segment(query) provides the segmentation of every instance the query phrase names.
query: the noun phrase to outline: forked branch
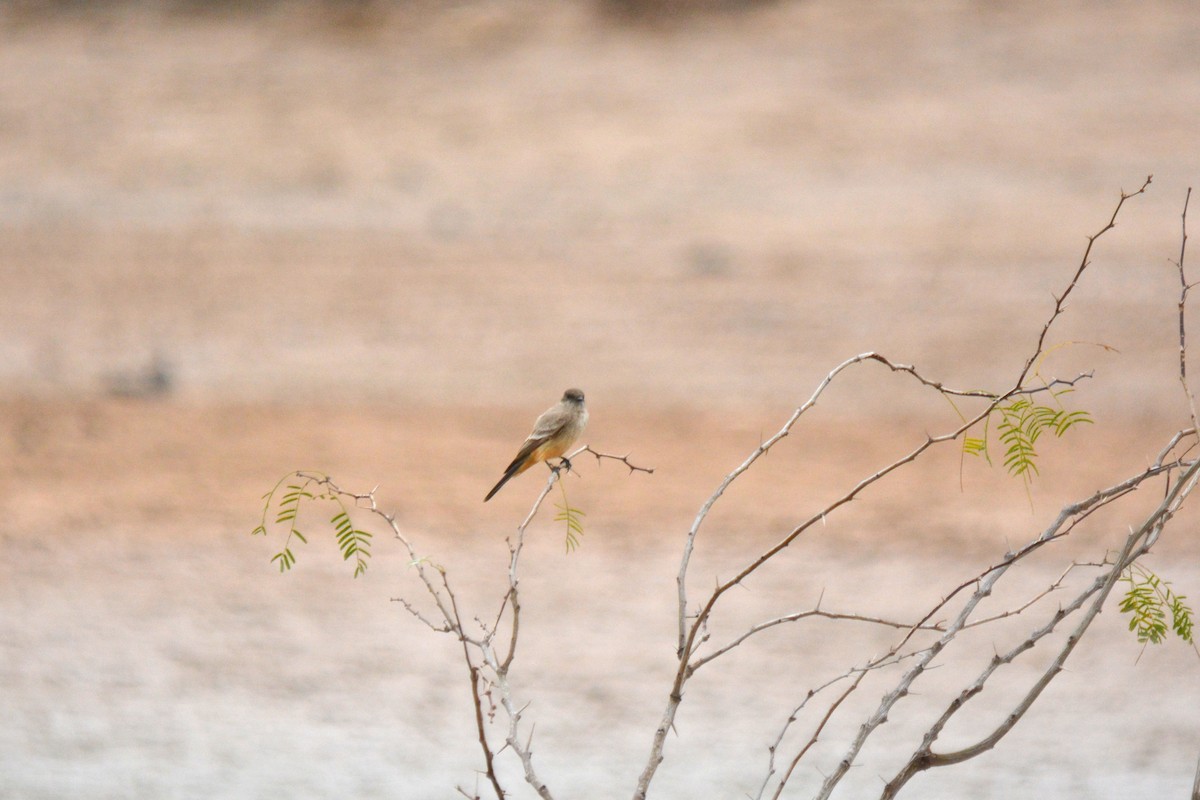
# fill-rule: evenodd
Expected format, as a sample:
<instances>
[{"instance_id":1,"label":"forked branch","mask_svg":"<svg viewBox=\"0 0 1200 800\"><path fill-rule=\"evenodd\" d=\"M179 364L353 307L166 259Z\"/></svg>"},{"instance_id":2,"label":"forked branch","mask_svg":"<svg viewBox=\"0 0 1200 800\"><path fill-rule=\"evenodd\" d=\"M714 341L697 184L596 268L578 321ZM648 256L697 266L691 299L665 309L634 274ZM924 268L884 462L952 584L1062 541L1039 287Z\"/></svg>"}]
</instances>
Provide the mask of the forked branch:
<instances>
[{"instance_id":1,"label":"forked branch","mask_svg":"<svg viewBox=\"0 0 1200 800\"><path fill-rule=\"evenodd\" d=\"M804 613L781 617L755 625L730 643L704 656L696 652L707 639L707 623L722 597L797 540L803 533L876 483L913 462L936 445L957 440L986 419L1004 402L1018 395L1053 390L1055 386L1078 381L1084 374L1070 381L1039 381L1037 386L1026 386L1027 379L1048 350L1048 336L1090 263L1095 242L1114 226L1126 201L1145 192L1151 182L1149 178L1133 193L1122 193L1106 225L1089 237L1079 264L1063 291L1055 296L1053 308L1041 328L1035 344L1009 388L999 391L949 389L943 382L927 378L911 365L897 363L875 352L862 353L839 364L821 380L808 399L797 408L776 433L759 444L741 464L728 474L701 506L685 538L677 579L677 649L678 663L661 721L655 731L648 759L635 789L634 800L643 800L661 761L668 731L673 727L676 710L682 701L684 686L697 669L775 625L816 615ZM894 371L907 374L945 397L976 398L986 401L982 409L962 419L961 424L940 435L928 435L906 454L859 481L843 495L815 513L745 565L735 576L719 583L694 613L688 602L687 575L698 534L709 513L732 484L784 438L844 371L865 361L875 361ZM819 797L827 797L849 768L868 737L885 720L893 704L907 694L911 685L968 624L976 607L1014 563L1050 541L1070 533L1076 523L1088 516L1094 509L1124 495L1149 475L1141 475L1130 485L1065 509L1056 522L1042 536L980 576L954 590L925 618L909 628L899 647L918 631L928 627L929 619L960 591L973 583L976 587L935 642L920 652L914 663L874 714L864 723L845 756L827 778Z\"/></svg>"}]
</instances>

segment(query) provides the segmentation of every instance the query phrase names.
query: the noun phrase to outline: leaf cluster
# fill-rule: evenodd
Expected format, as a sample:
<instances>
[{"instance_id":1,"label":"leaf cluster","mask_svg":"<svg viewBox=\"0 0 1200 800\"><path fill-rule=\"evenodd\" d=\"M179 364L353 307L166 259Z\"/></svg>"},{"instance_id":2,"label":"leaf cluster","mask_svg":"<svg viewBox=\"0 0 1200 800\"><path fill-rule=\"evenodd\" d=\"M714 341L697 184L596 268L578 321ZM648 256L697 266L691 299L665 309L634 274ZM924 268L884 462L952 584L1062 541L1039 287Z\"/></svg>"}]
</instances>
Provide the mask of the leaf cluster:
<instances>
[{"instance_id":1,"label":"leaf cluster","mask_svg":"<svg viewBox=\"0 0 1200 800\"><path fill-rule=\"evenodd\" d=\"M566 551L570 553L579 546L579 538L585 533L582 519L586 512L566 504L565 499L563 504L556 503L555 507L559 510L554 519L558 522L564 522L566 527Z\"/></svg>"},{"instance_id":2,"label":"leaf cluster","mask_svg":"<svg viewBox=\"0 0 1200 800\"><path fill-rule=\"evenodd\" d=\"M1037 441L1048 432L1059 438L1076 425L1093 422L1089 413L1081 410L1069 411L1060 404L1056 407L1037 403L1029 397L1022 396L998 406L994 413L1000 418L996 425L998 438L1005 449L1003 460L1004 467L1011 476L1022 478L1027 485L1040 473L1037 464ZM989 429L993 415L988 415L982 437L964 437L963 450L966 454L983 456L991 463L988 447ZM1050 393L1055 402L1071 390Z\"/></svg>"},{"instance_id":3,"label":"leaf cluster","mask_svg":"<svg viewBox=\"0 0 1200 800\"><path fill-rule=\"evenodd\" d=\"M348 510L340 496L333 491L313 492L314 487L323 485L321 480L303 472L293 472L286 475L269 491L263 495L264 504L261 523L250 534L268 536L272 507L276 510L272 527L287 525L282 548L271 557L270 561L278 566L281 573L289 571L297 561L291 547L293 538L306 545L309 539L297 526L302 502L326 501L335 504L338 510L330 520L343 560L355 559L354 578L367 571L372 533L357 528L353 525ZM290 478L295 481L285 484Z\"/></svg>"},{"instance_id":4,"label":"leaf cluster","mask_svg":"<svg viewBox=\"0 0 1200 800\"><path fill-rule=\"evenodd\" d=\"M1128 569L1120 580L1129 586L1120 604L1120 612L1130 615L1129 630L1136 633L1138 641L1144 643L1161 644L1170 631L1187 643L1193 643L1193 611L1186 603L1186 596L1176 594L1171 587L1171 583L1145 568L1135 564Z\"/></svg>"},{"instance_id":5,"label":"leaf cluster","mask_svg":"<svg viewBox=\"0 0 1200 800\"><path fill-rule=\"evenodd\" d=\"M340 511L331 518L331 523L334 527L337 542L344 560L349 560L353 555L356 559L354 577L361 575L367 569L367 561L370 557L370 539L372 534L354 527L347 511L343 505Z\"/></svg>"}]
</instances>

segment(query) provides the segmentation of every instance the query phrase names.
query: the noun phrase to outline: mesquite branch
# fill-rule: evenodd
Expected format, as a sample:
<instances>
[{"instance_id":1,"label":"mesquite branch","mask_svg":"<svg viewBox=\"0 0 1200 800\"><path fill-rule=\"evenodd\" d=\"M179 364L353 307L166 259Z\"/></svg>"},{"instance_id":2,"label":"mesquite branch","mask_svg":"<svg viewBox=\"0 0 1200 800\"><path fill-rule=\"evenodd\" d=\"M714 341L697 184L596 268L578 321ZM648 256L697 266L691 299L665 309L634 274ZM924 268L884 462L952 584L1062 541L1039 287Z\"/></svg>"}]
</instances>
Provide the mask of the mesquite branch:
<instances>
[{"instance_id":1,"label":"mesquite branch","mask_svg":"<svg viewBox=\"0 0 1200 800\"><path fill-rule=\"evenodd\" d=\"M598 463L605 459L619 461L632 472L652 473L653 469L631 463L628 455L620 456L599 452L585 445L566 455L562 466L553 467L545 485L513 536L508 538L508 586L492 623L487 624L474 617L478 631L468 630L458 607L458 601L445 568L419 555L414 544L401 530L393 515L383 511L378 504L374 490L361 494L342 489L329 476L305 472L297 473L303 480L320 486L331 495L347 500L384 521L404 547L420 582L437 611L432 617L405 598L395 598L413 617L433 632L452 634L460 641L470 686L478 740L484 759L484 774L498 800L508 797L495 767L495 759L503 749L510 749L520 761L526 782L545 800L553 800L551 793L536 771L532 756L532 733L522 739L521 722L525 707L518 707L508 675L517 653L520 630L521 608L519 585L519 566L527 529L543 502L574 456L586 452L596 457ZM489 741L481 683L495 688L507 719L503 748L495 749ZM507 613L509 633L501 653L496 641L504 626ZM470 796L459 787L459 793Z\"/></svg>"},{"instance_id":2,"label":"mesquite branch","mask_svg":"<svg viewBox=\"0 0 1200 800\"><path fill-rule=\"evenodd\" d=\"M1127 471L1123 479L1065 506L1021 545L956 578L916 613L865 614L850 608L826 609L819 598L811 607L789 603L758 621L717 637L710 623L725 607L725 596L802 539L809 530L936 448L958 443L987 422L1042 393L1053 398L1093 375L1085 371L1070 379L1042 378L1039 370L1057 346L1049 338L1089 268L1096 242L1115 226L1126 202L1149 189L1149 176L1137 191L1121 194L1108 221L1088 239L1080 261L1043 321L1032 348L1018 361L1001 389L953 388L916 368L869 350L838 363L779 427L726 475L699 508L684 536L675 580L673 633L676 657L667 680L665 703L634 789L634 800L646 800L689 683L702 666L709 675L718 661L778 628L801 628L814 619L886 629L891 643L824 676L811 676L768 748L766 771L753 797L779 799L802 763L818 758L816 744L856 704L867 704L863 717L839 746L813 797L828 799L861 757L878 730L937 664L966 649L964 631L991 625L1020 626L1021 639L994 654L910 746L913 753L883 785L881 800L893 798L920 772L967 761L995 747L1020 721L1056 676L1103 608L1120 576L1153 548L1200 481L1200 458L1191 455L1198 444L1196 403L1187 376L1186 305L1190 289L1185 268L1189 190L1183 206L1178 271L1179 380L1188 404L1190 423L1171 436L1148 467ZM911 381L952 402L960 419L946 430L912 441L906 453L846 487L832 502L798 516L771 544L730 571L697 598L689 596L689 570L707 518L733 484L792 433L844 373L868 363L883 366L885 380ZM451 634L460 642L473 702L476 737L484 759L480 775L499 800L509 797L496 761L510 750L520 764L525 781L542 800L554 798L533 764L532 727L523 724L527 706L520 703L509 676L518 653L522 615L520 575L526 532L553 488L572 470L571 459L589 452L598 462L618 461L632 473L655 471L632 463L629 456L603 453L583 444L555 465L507 544L507 584L494 615L464 617L445 567L421 556L391 515L379 509L374 490L360 495L340 488L326 475L298 472L301 478L385 521L404 548L427 597L419 603L397 598L410 615L431 632ZM1143 489L1151 489L1159 500L1126 535L1118 551L1067 562L1051 582L1038 585L986 612L986 602L1039 553L1052 554L1054 544L1099 524L1100 513ZM937 747L947 726L967 709L997 673L1037 647L1053 655L1000 721L968 745L950 751ZM878 704L864 699L863 685L884 687ZM1200 800L1200 764L1192 797Z\"/></svg>"},{"instance_id":3,"label":"mesquite branch","mask_svg":"<svg viewBox=\"0 0 1200 800\"><path fill-rule=\"evenodd\" d=\"M1188 382L1187 373L1187 356L1185 314L1188 293L1194 285L1187 282L1185 268L1186 245L1188 240L1187 227L1187 215L1192 189L1188 187L1181 216L1181 240L1179 256L1175 264L1178 271L1181 289L1178 304L1179 347L1179 375L1181 386L1189 406L1193 429L1198 427L1195 398Z\"/></svg>"},{"instance_id":4,"label":"mesquite branch","mask_svg":"<svg viewBox=\"0 0 1200 800\"><path fill-rule=\"evenodd\" d=\"M1107 223L1089 238L1080 262L1065 288L1054 299L1054 305L1013 383L1003 391L952 389L907 364L900 364L874 352L861 353L839 364L820 381L808 399L798 407L778 431L764 441L724 479L701 506L685 538L676 584L677 668L667 696L667 702L652 741L650 753L634 793L635 800L644 799L664 754L664 745L684 693L684 686L700 666L706 665L774 626L824 615L817 609L786 615L758 623L719 648L703 654L699 652L708 640L707 623L725 594L797 541L803 533L876 483L913 462L934 446L959 440L1009 399L1074 384L1091 373L1082 374L1069 381L1056 380L1025 384L1050 348L1048 336L1089 266L1096 241L1113 228L1126 201L1145 192L1151 182L1150 176L1134 193L1122 193ZM749 562L731 578L719 583L697 608L689 604L687 576L699 532L715 504L739 477L788 435L834 381L847 369L870 360L910 376L943 396L984 400L984 406L951 430L917 443L908 453L858 482L839 498L809 517ZM1194 463L1163 462L1186 432L1181 432L1167 445L1157 464L1121 483L1063 509L1053 523L1033 541L974 578L960 584L903 635L900 641L881 658L896 657L917 632L939 632L938 640L916 652L915 660L877 709L864 722L842 758L825 781L817 797L828 797L854 762L867 740L939 654L952 644L961 631L1023 613L1063 583L1070 566L1056 582L1019 608L972 621L976 608L1012 566L1050 542L1068 535L1095 511L1123 497L1149 479L1183 468L1187 477L1194 471ZM949 623L934 625L929 621L959 594L974 586ZM1111 588L1111 570L1097 588L1077 599L1080 603L1100 591L1097 610ZM803 757L828 719L824 717L812 739L797 754L796 761ZM781 792L795 765L794 761L781 778L776 795ZM778 743L773 747L765 789L773 772ZM1009 662L1037 641L1037 636L1027 646L994 666ZM1185 295L1188 288L1182 272L1183 251L1181 247L1180 270ZM1152 545L1157 535L1146 534L1145 546ZM829 710L830 715L842 703L840 697ZM1137 546L1133 558L1146 552ZM1112 566L1119 577L1121 566Z\"/></svg>"}]
</instances>

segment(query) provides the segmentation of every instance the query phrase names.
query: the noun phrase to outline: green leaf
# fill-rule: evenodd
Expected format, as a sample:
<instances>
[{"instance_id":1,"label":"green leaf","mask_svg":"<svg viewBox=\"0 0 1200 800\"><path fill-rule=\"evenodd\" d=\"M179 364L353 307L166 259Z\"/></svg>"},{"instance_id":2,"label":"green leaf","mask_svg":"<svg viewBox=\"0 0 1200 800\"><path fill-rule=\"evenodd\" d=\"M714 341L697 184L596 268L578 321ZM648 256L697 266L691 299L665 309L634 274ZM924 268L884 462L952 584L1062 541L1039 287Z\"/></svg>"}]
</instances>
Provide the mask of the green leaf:
<instances>
[{"instance_id":1,"label":"green leaf","mask_svg":"<svg viewBox=\"0 0 1200 800\"><path fill-rule=\"evenodd\" d=\"M289 549L285 549L272 557L271 562L277 562L281 573L291 569L295 562L294 556Z\"/></svg>"},{"instance_id":2,"label":"green leaf","mask_svg":"<svg viewBox=\"0 0 1200 800\"><path fill-rule=\"evenodd\" d=\"M586 514L582 510L571 507L565 504L555 504L559 510L554 519L558 522L563 522L566 527L566 546L567 552L573 551L579 544L578 539L585 533L582 518Z\"/></svg>"},{"instance_id":3,"label":"green leaf","mask_svg":"<svg viewBox=\"0 0 1200 800\"><path fill-rule=\"evenodd\" d=\"M1159 644L1172 632L1185 642L1193 643L1193 611L1185 604L1186 597L1174 594L1170 583L1144 567L1135 564L1131 566L1120 580L1129 586L1119 605L1120 611L1130 615L1129 630L1135 632L1139 642ZM1170 627L1167 623L1168 610L1171 616Z\"/></svg>"},{"instance_id":4,"label":"green leaf","mask_svg":"<svg viewBox=\"0 0 1200 800\"><path fill-rule=\"evenodd\" d=\"M337 505L329 519L343 560L355 559L354 577L363 574L367 568L372 534L355 528L344 499L348 495L332 489L328 478L320 479L303 472L291 472L280 479L272 489L263 495L264 503L262 523L252 531L252 535L269 535L267 523L271 508L275 507L274 525L287 525L283 549L270 559L283 573L295 565L295 556L289 545L293 538L304 544L308 544L308 536L296 527L302 499L312 502L330 502Z\"/></svg>"},{"instance_id":5,"label":"green leaf","mask_svg":"<svg viewBox=\"0 0 1200 800\"><path fill-rule=\"evenodd\" d=\"M1069 412L1061 408L1036 404L1030 398L1020 397L994 410L1001 417L997 425L998 436L1005 449L1003 464L1010 475L1023 478L1027 484L1040 472L1036 460L1038 455L1036 445L1043 433L1050 431L1059 438L1074 425L1093 422L1086 411ZM986 440L965 439L964 451L973 453L986 452ZM1066 392L1060 392L1053 395L1056 400Z\"/></svg>"},{"instance_id":6,"label":"green leaf","mask_svg":"<svg viewBox=\"0 0 1200 800\"><path fill-rule=\"evenodd\" d=\"M972 455L983 455L986 451L986 440L982 438L965 437L963 441L963 451Z\"/></svg>"}]
</instances>

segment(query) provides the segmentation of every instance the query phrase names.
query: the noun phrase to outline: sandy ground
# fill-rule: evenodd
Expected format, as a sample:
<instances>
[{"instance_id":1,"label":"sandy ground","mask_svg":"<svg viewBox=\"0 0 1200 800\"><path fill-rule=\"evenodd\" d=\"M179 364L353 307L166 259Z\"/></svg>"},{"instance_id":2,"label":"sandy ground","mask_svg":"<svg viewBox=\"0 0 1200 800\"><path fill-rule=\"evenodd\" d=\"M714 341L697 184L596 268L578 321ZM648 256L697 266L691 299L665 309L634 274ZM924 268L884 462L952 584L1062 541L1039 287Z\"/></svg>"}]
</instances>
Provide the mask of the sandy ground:
<instances>
[{"instance_id":1,"label":"sandy ground","mask_svg":"<svg viewBox=\"0 0 1200 800\"><path fill-rule=\"evenodd\" d=\"M1200 15L1187 3L767 3L734 9L628 18L610 5L510 3L221 6L5 6L0 19L0 797L452 797L480 765L456 643L422 630L391 598L420 596L397 543L380 538L370 572L354 582L327 537L315 536L288 577L271 571L271 541L250 537L264 491L291 468L317 468L378 495L422 550L448 566L466 608L489 617L503 585L504 537L525 513L539 482L524 476L486 506L479 502L536 414L573 383L586 388L593 416L588 442L657 469L652 477L585 462L567 487L588 518L582 550L564 556L561 529L544 517L533 524L523 580L527 613L515 682L530 706L542 775L565 798L630 794L666 695L672 659L673 593L681 540L703 498L846 356L874 348L954 386L998 388L1014 372L1120 189L1155 181L1102 240L1054 340L1046 378L1095 370L1073 398L1097 423L1049 445L1032 494L998 470L942 450L843 511L731 601L715 628L722 634L813 602L906 618L1040 528L1060 506L1143 467L1187 417L1177 374L1179 209L1200 168ZM915 779L906 797L1186 797L1200 749L1200 658L1177 642L1140 653L1113 606L1036 708L997 749L969 764ZM702 538L692 579L706 587L859 479L956 420L953 409L910 380L866 366L846 375L786 442L721 501ZM807 689L888 645L889 632L819 624L776 632L704 675L688 695L654 797L741 797L758 787L769 741ZM873 797L937 707L1029 622L972 639L895 715L840 794ZM1034 595L1073 557L1103 552L1154 498L1140 496L1039 560L991 602L996 611ZM793 783L804 798L892 676L883 675L844 709ZM1188 594L1200 592L1194 514L1186 515L1149 562ZM1047 660L1037 651L976 701L985 713L946 736L969 742Z\"/></svg>"}]
</instances>

